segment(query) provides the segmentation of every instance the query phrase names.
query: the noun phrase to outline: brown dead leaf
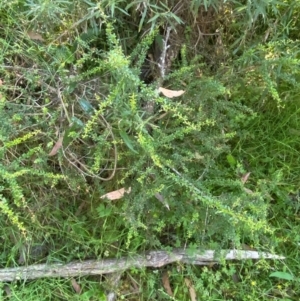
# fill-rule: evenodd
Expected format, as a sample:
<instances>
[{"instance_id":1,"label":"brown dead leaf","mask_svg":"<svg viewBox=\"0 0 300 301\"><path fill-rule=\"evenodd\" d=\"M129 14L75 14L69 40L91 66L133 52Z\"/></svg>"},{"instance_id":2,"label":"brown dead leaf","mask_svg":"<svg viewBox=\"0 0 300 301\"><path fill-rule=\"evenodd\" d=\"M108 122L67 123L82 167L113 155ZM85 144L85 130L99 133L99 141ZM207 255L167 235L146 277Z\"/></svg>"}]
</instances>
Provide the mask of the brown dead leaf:
<instances>
[{"instance_id":1,"label":"brown dead leaf","mask_svg":"<svg viewBox=\"0 0 300 301\"><path fill-rule=\"evenodd\" d=\"M166 270L163 274L162 278L163 286L168 294L172 297L173 297L173 293L170 285L169 276L167 271Z\"/></svg>"},{"instance_id":2,"label":"brown dead leaf","mask_svg":"<svg viewBox=\"0 0 300 301\"><path fill-rule=\"evenodd\" d=\"M121 188L121 189L110 192L100 197L101 199L106 198L110 200L115 200L119 199L123 197L125 193L130 193L131 191L131 187L127 188L129 189Z\"/></svg>"},{"instance_id":3,"label":"brown dead leaf","mask_svg":"<svg viewBox=\"0 0 300 301\"><path fill-rule=\"evenodd\" d=\"M185 279L185 283L189 290L190 297L191 301L197 301L197 299L196 292L190 279L186 278Z\"/></svg>"},{"instance_id":4,"label":"brown dead leaf","mask_svg":"<svg viewBox=\"0 0 300 301\"><path fill-rule=\"evenodd\" d=\"M72 277L71 282L72 286L75 291L77 294L81 294L81 288L77 281L73 278Z\"/></svg>"},{"instance_id":5,"label":"brown dead leaf","mask_svg":"<svg viewBox=\"0 0 300 301\"><path fill-rule=\"evenodd\" d=\"M183 90L172 90L166 89L162 87L159 87L159 92L160 92L165 96L169 98L178 97L185 93L185 91Z\"/></svg>"},{"instance_id":6,"label":"brown dead leaf","mask_svg":"<svg viewBox=\"0 0 300 301\"><path fill-rule=\"evenodd\" d=\"M30 39L35 40L44 41L43 37L38 33L33 31L28 31L27 34Z\"/></svg>"},{"instance_id":7,"label":"brown dead leaf","mask_svg":"<svg viewBox=\"0 0 300 301\"><path fill-rule=\"evenodd\" d=\"M63 134L57 141L49 154L49 156L52 156L56 155L58 151L62 146L63 138Z\"/></svg>"},{"instance_id":8,"label":"brown dead leaf","mask_svg":"<svg viewBox=\"0 0 300 301\"><path fill-rule=\"evenodd\" d=\"M242 176L241 180L244 185L247 181L251 173L252 172L250 172L246 173L246 174Z\"/></svg>"}]
</instances>

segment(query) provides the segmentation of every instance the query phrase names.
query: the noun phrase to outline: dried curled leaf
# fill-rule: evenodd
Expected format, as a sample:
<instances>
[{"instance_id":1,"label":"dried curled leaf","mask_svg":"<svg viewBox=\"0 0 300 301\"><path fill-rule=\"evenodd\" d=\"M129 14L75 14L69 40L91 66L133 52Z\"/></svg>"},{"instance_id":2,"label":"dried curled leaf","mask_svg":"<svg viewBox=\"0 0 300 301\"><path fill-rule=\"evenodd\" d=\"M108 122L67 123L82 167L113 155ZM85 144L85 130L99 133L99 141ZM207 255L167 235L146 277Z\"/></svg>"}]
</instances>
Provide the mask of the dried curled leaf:
<instances>
[{"instance_id":1,"label":"dried curled leaf","mask_svg":"<svg viewBox=\"0 0 300 301\"><path fill-rule=\"evenodd\" d=\"M162 278L163 286L168 294L169 295L172 297L173 297L173 294L170 283L169 278L168 272L166 272L168 271L164 272Z\"/></svg>"},{"instance_id":2,"label":"dried curled leaf","mask_svg":"<svg viewBox=\"0 0 300 301\"><path fill-rule=\"evenodd\" d=\"M33 31L28 31L27 34L30 39L35 40L44 41L43 36L42 38L41 34L38 33Z\"/></svg>"},{"instance_id":3,"label":"dried curled leaf","mask_svg":"<svg viewBox=\"0 0 300 301\"><path fill-rule=\"evenodd\" d=\"M77 281L73 278L72 277L71 282L72 286L75 291L77 294L81 294L81 288Z\"/></svg>"},{"instance_id":4,"label":"dried curled leaf","mask_svg":"<svg viewBox=\"0 0 300 301\"><path fill-rule=\"evenodd\" d=\"M186 92L183 90L172 90L166 89L162 87L159 87L159 92L160 92L165 96L169 98L178 97L184 94Z\"/></svg>"},{"instance_id":5,"label":"dried curled leaf","mask_svg":"<svg viewBox=\"0 0 300 301\"><path fill-rule=\"evenodd\" d=\"M125 193L130 193L131 191L131 187L127 188L129 189L122 188L118 190L113 191L105 194L106 195L104 195L99 198L106 198L110 200L115 200L119 199L123 197Z\"/></svg>"},{"instance_id":6,"label":"dried curled leaf","mask_svg":"<svg viewBox=\"0 0 300 301\"><path fill-rule=\"evenodd\" d=\"M185 283L189 290L190 297L191 301L197 301L197 299L196 292L191 280L189 278L185 278Z\"/></svg>"},{"instance_id":7,"label":"dried curled leaf","mask_svg":"<svg viewBox=\"0 0 300 301\"><path fill-rule=\"evenodd\" d=\"M252 172L250 172L246 173L246 174L242 176L241 180L244 185L247 181L251 173Z\"/></svg>"},{"instance_id":8,"label":"dried curled leaf","mask_svg":"<svg viewBox=\"0 0 300 301\"><path fill-rule=\"evenodd\" d=\"M53 156L57 154L58 150L62 147L63 143L62 145L63 139L63 134L57 141L49 154L49 156Z\"/></svg>"}]
</instances>

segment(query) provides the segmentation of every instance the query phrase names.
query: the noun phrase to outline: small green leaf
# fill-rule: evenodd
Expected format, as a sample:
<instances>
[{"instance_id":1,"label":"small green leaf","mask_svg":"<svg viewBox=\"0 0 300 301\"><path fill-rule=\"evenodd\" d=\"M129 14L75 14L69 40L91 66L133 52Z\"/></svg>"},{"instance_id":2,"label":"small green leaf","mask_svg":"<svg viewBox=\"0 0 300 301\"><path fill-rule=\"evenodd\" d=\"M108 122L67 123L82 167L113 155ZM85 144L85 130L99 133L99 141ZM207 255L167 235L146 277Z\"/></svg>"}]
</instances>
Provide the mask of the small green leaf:
<instances>
[{"instance_id":1,"label":"small green leaf","mask_svg":"<svg viewBox=\"0 0 300 301\"><path fill-rule=\"evenodd\" d=\"M184 24L184 23L181 18L180 19L177 15L173 14L172 15L172 16L178 24Z\"/></svg>"},{"instance_id":2,"label":"small green leaf","mask_svg":"<svg viewBox=\"0 0 300 301\"><path fill-rule=\"evenodd\" d=\"M138 153L134 148L132 142L126 132L122 130L120 130L120 134L123 140L129 149L135 153L138 154Z\"/></svg>"},{"instance_id":3,"label":"small green leaf","mask_svg":"<svg viewBox=\"0 0 300 301\"><path fill-rule=\"evenodd\" d=\"M231 167L235 167L237 162L236 163L236 159L230 154L228 154L226 158L227 158L227 160Z\"/></svg>"},{"instance_id":4,"label":"small green leaf","mask_svg":"<svg viewBox=\"0 0 300 301\"><path fill-rule=\"evenodd\" d=\"M94 112L94 108L91 104L90 102L85 99L81 98L79 101L79 103L81 107L86 113L91 114Z\"/></svg>"},{"instance_id":5,"label":"small green leaf","mask_svg":"<svg viewBox=\"0 0 300 301\"><path fill-rule=\"evenodd\" d=\"M78 118L74 116L71 118L72 123L76 124L78 127L83 128L84 127L84 123Z\"/></svg>"},{"instance_id":6,"label":"small green leaf","mask_svg":"<svg viewBox=\"0 0 300 301\"><path fill-rule=\"evenodd\" d=\"M112 212L112 209L107 207L103 204L99 204L101 205L97 207L98 216L101 218L110 216Z\"/></svg>"},{"instance_id":7,"label":"small green leaf","mask_svg":"<svg viewBox=\"0 0 300 301\"><path fill-rule=\"evenodd\" d=\"M294 276L289 273L285 272L278 271L271 273L269 276L269 277L273 277L286 280L294 280Z\"/></svg>"},{"instance_id":8,"label":"small green leaf","mask_svg":"<svg viewBox=\"0 0 300 301\"><path fill-rule=\"evenodd\" d=\"M146 15L147 11L147 7L146 7L143 12L142 15L139 25L138 32L140 32L144 23L144 22Z\"/></svg>"},{"instance_id":9,"label":"small green leaf","mask_svg":"<svg viewBox=\"0 0 300 301\"><path fill-rule=\"evenodd\" d=\"M149 19L147 23L152 23L150 22L154 23L160 15L158 14L155 15L151 18Z\"/></svg>"}]
</instances>

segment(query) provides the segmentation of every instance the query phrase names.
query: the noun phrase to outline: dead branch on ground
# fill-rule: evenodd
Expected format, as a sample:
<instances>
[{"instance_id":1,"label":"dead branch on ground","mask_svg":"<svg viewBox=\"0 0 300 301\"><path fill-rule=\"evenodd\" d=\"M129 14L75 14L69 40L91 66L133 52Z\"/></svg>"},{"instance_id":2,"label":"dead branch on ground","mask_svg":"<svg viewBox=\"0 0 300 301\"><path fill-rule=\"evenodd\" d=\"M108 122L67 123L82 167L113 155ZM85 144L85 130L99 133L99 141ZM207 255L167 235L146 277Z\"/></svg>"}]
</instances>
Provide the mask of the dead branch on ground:
<instances>
[{"instance_id":1,"label":"dead branch on ground","mask_svg":"<svg viewBox=\"0 0 300 301\"><path fill-rule=\"evenodd\" d=\"M45 277L68 277L109 274L123 271L132 268L159 267L176 262L198 265L206 265L219 262L219 258L215 258L215 251L211 250L204 251L198 250L193 251L192 255L190 251L183 249L169 251L151 251L141 255L137 255L130 257L123 257L119 259L109 259L91 260L79 262L73 262L66 264L37 264L24 267L8 268L0 269L0 282L7 282L17 280L30 280ZM219 257L226 260L267 259L284 259L284 257L267 253L254 251L238 250L225 250L220 253L224 256Z\"/></svg>"}]
</instances>

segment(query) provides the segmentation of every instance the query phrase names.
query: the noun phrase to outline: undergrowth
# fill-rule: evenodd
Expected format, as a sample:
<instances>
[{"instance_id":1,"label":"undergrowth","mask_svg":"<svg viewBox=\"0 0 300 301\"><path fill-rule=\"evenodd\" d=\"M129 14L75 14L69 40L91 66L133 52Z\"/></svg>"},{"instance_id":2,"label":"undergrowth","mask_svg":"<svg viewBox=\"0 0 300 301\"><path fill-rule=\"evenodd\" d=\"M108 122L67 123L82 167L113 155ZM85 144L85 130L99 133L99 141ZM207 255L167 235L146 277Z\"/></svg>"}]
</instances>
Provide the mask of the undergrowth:
<instances>
[{"instance_id":1,"label":"undergrowth","mask_svg":"<svg viewBox=\"0 0 300 301\"><path fill-rule=\"evenodd\" d=\"M37 263L66 263L77 260L130 256L152 249L187 248L192 252L198 249L252 249L283 254L288 259L283 262L248 262L199 267L178 264L159 269L125 271L120 281L118 295L122 300L189 300L192 286L200 300L294 300L299 292L297 285L299 199L299 124L299 61L296 4L288 6L271 1L246 5L230 1L226 3L196 1L177 3L165 0L159 3L139 1L104 1L100 3L76 1L2 1L0 5L0 48L0 116L1 120L0 181L1 237L3 242L0 259L2 268ZM2 296L8 300L36 300L43 290L44 300L105 300L109 281L104 277L89 276L77 278L82 294L75 294L69 279L49 280L40 279L29 283L18 282L1 285ZM169 29L171 33L169 42L172 55L164 78L160 78L163 39ZM181 97L169 98L159 93L159 86L175 91L185 90ZM268 277L274 271L282 271L296 278L291 281ZM107 192L118 191L123 188L127 191L118 201L103 197ZM167 276L174 292L167 291L164 280ZM155 104L152 113L147 108L148 104ZM288 15L292 23L286 24Z\"/></svg>"}]
</instances>

